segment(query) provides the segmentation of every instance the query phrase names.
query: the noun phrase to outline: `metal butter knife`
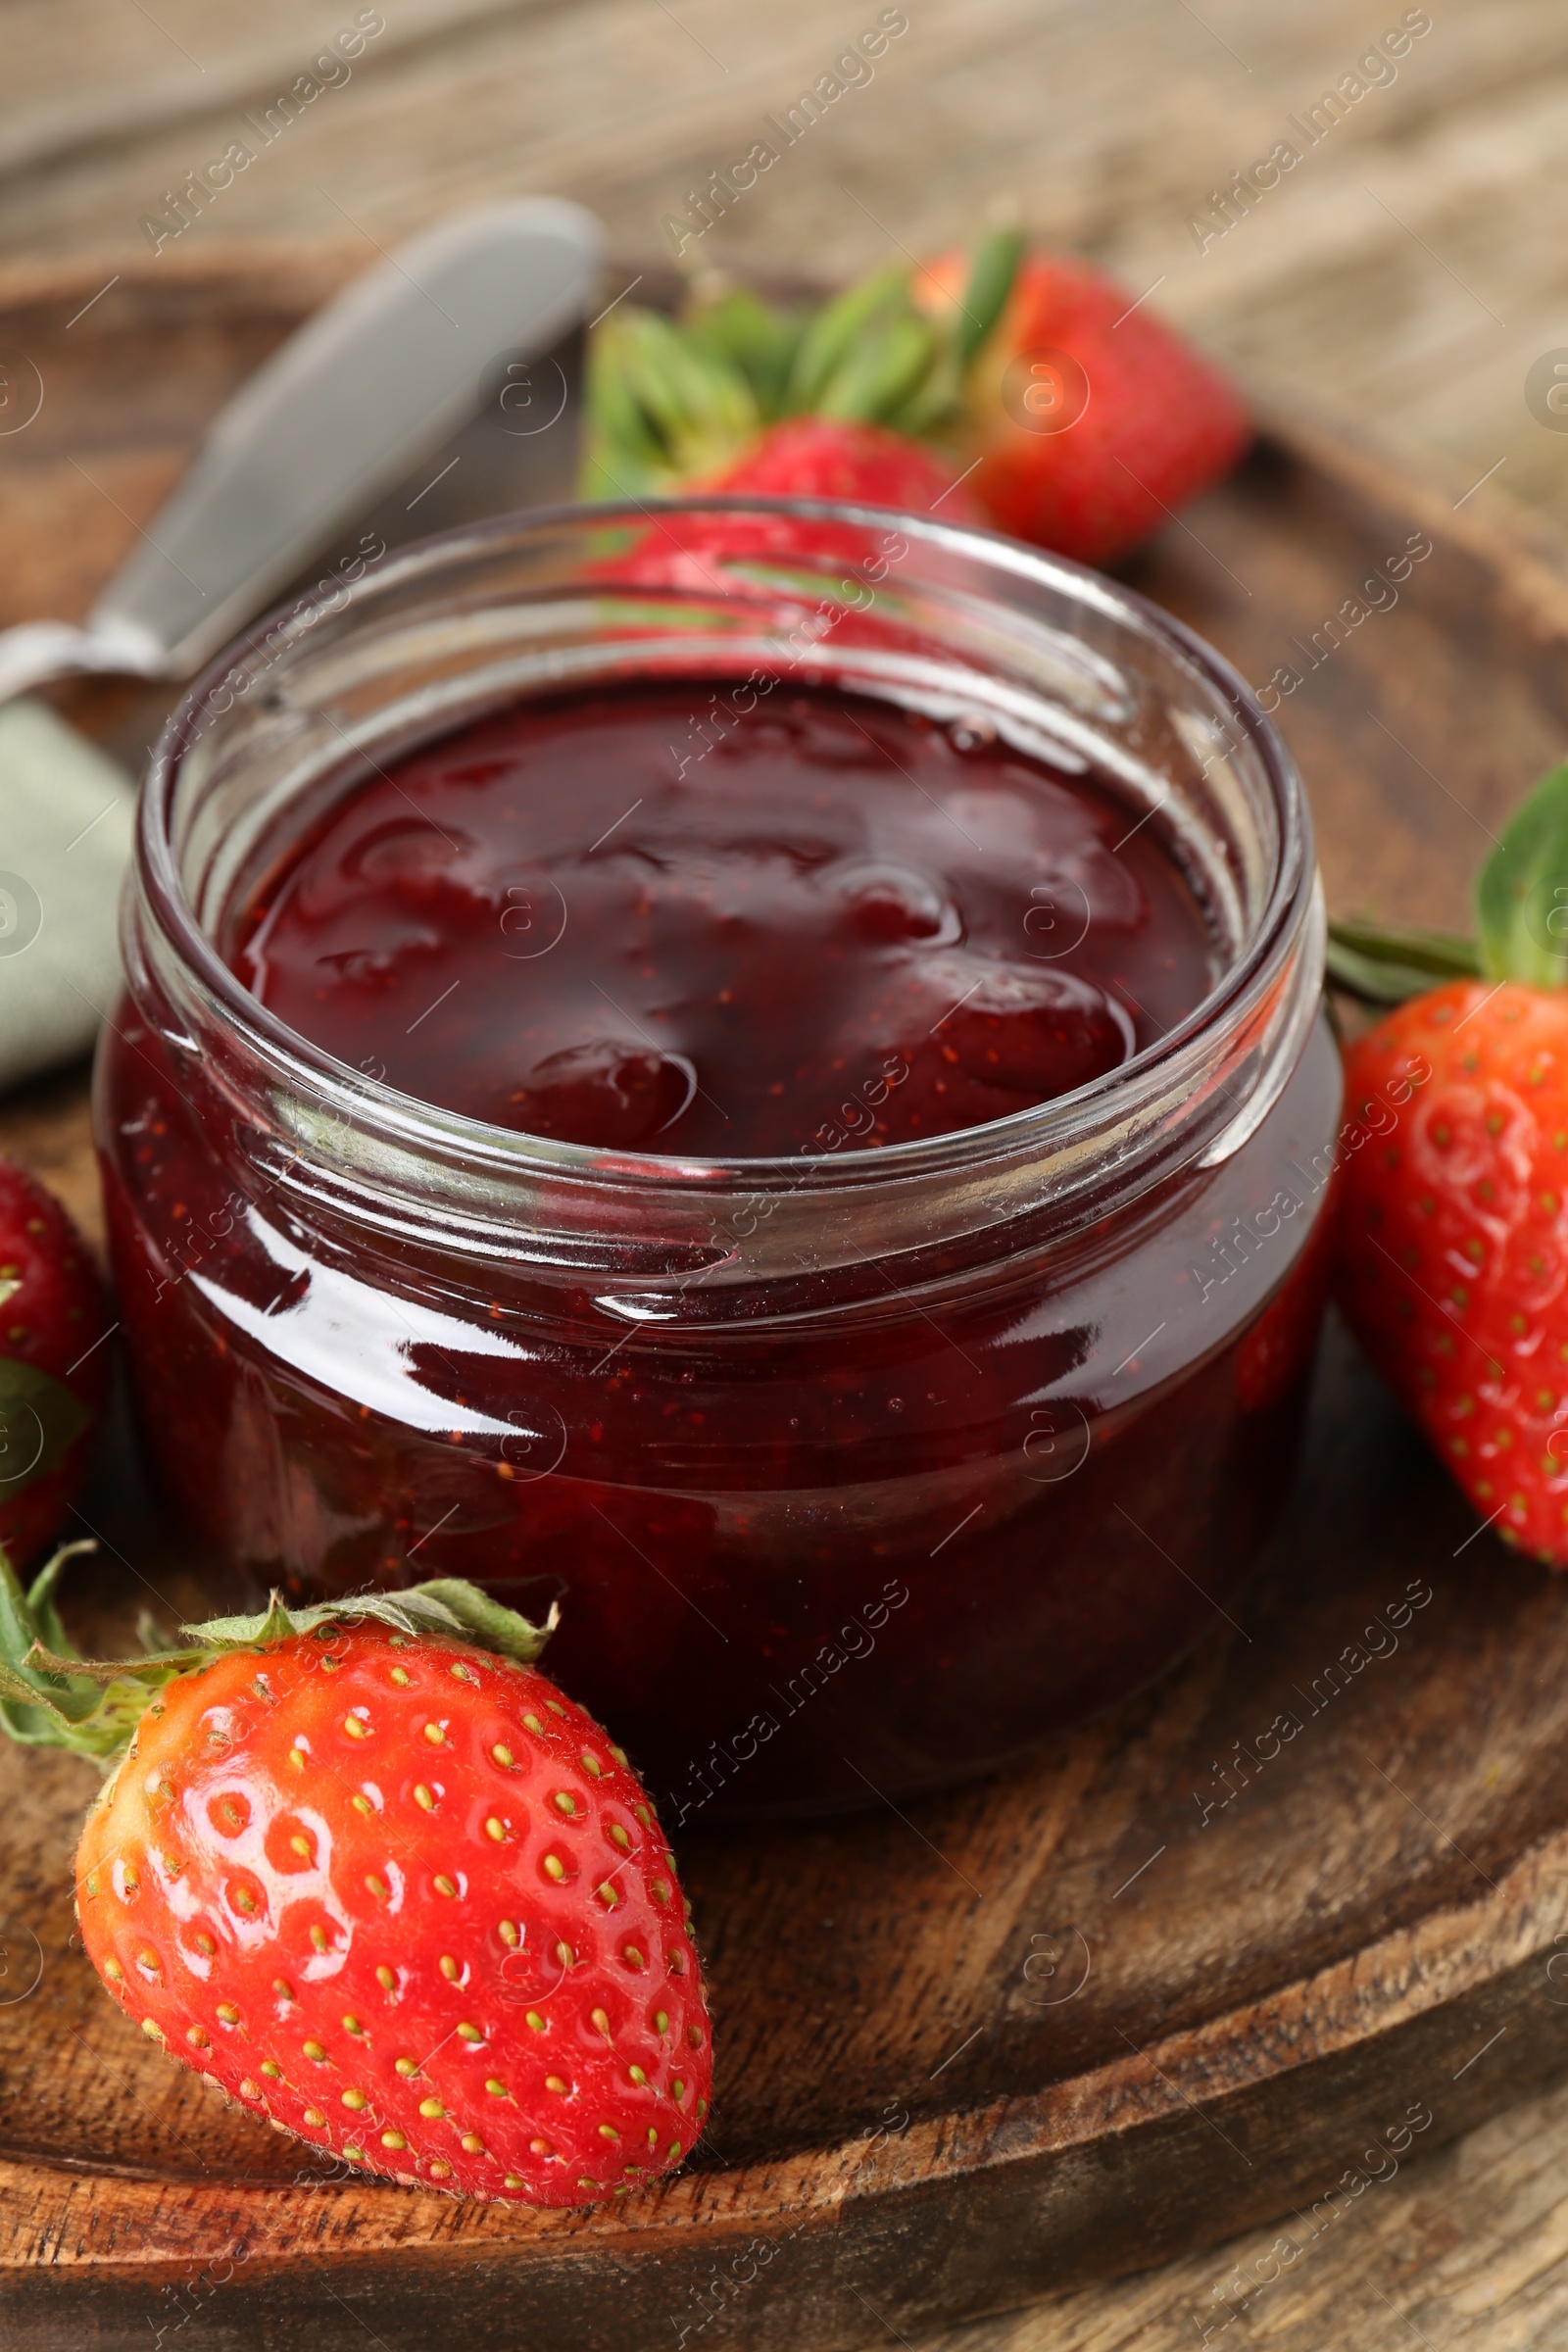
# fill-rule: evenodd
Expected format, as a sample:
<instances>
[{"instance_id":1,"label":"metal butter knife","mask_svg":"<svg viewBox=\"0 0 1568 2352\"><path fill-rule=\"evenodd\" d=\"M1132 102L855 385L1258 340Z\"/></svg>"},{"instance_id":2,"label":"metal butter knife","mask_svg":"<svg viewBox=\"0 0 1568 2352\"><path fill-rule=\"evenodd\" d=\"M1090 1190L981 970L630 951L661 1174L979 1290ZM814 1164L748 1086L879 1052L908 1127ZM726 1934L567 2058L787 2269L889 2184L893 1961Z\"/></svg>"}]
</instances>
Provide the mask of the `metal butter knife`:
<instances>
[{"instance_id":1,"label":"metal butter knife","mask_svg":"<svg viewBox=\"0 0 1568 2352\"><path fill-rule=\"evenodd\" d=\"M0 702L52 678L92 670L170 678L189 675L286 584L345 519L356 518L480 405L487 371L512 350L541 355L583 317L603 257L602 231L591 213L565 200L540 198L484 208L429 230L358 279L302 327L256 372L218 416L188 472L81 624L32 621L0 632Z\"/></svg>"}]
</instances>

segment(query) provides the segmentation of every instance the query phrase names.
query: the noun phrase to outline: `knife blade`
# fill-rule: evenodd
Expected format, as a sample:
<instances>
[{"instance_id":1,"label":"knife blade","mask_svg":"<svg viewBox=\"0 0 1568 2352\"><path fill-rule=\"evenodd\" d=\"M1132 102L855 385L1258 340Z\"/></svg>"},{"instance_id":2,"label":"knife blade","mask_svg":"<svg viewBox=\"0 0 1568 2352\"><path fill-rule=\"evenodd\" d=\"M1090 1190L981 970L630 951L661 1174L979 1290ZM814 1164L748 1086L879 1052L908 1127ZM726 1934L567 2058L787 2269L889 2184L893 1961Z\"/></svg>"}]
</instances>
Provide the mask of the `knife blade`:
<instances>
[{"instance_id":1,"label":"knife blade","mask_svg":"<svg viewBox=\"0 0 1568 2352\"><path fill-rule=\"evenodd\" d=\"M150 676L187 676L264 606L344 520L359 514L478 406L495 357L517 348L542 353L583 316L602 262L603 234L592 214L565 199L536 198L483 208L426 231L351 284L266 362L220 414L189 470L93 607L83 627L45 620L0 633L0 699L76 670L124 670Z\"/></svg>"}]
</instances>

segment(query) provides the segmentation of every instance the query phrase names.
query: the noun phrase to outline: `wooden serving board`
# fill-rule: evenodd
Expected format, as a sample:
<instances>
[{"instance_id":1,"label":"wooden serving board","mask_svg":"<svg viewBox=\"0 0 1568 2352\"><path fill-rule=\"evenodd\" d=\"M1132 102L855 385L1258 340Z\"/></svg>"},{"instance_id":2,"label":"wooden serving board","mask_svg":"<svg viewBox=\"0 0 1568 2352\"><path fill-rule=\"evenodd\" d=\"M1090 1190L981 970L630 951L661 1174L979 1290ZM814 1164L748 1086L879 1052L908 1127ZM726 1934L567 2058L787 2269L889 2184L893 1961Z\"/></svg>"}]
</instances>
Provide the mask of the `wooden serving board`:
<instances>
[{"instance_id":1,"label":"wooden serving board","mask_svg":"<svg viewBox=\"0 0 1568 2352\"><path fill-rule=\"evenodd\" d=\"M718 2074L712 2133L683 2178L585 2216L480 2207L336 2177L161 2060L101 1996L72 1933L70 1861L89 1769L49 1753L0 1752L0 2332L7 2347L140 2346L186 2323L212 2347L441 2340L557 2352L870 2345L1212 2242L1275 2215L1302 2249L1395 2149L1431 2150L1568 2062L1568 1587L1514 1558L1474 1521L1338 1330L1328 1335L1304 1466L1272 1555L1230 1616L1158 1687L999 1779L828 1826L693 1831L681 1858L714 1983ZM1306 421L1274 419L1245 470L1167 532L1131 576L1222 647L1254 683L1297 671L1279 716L1311 785L1331 904L1453 924L1489 829L1568 737L1568 582L1550 543ZM175 477L205 417L349 265L321 253L149 264L74 318L110 270L0 284L0 350L30 358L46 388L36 424L0 444L0 620L79 612ZM121 1641L138 1603L191 1608L198 1591L115 1454L86 1501L105 1547L79 1630ZM97 1223L81 1073L68 1073L0 1105L0 1138ZM59 690L60 706L132 759L158 713L148 689L99 684ZM1431 545L1390 601L1362 585L1416 539ZM1353 596L1385 605L1330 641L1322 625ZM555 447L527 456L538 483L566 461Z\"/></svg>"}]
</instances>

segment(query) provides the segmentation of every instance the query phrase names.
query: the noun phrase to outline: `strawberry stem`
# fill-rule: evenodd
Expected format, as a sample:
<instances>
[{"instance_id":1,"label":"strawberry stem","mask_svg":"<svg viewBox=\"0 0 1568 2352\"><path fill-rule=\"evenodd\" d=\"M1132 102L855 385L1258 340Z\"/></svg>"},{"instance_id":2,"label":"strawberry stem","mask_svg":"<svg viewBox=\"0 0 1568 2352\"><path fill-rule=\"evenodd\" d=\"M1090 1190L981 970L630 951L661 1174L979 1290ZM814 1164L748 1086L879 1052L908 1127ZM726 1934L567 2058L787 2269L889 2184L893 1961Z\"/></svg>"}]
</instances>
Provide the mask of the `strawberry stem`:
<instances>
[{"instance_id":1,"label":"strawberry stem","mask_svg":"<svg viewBox=\"0 0 1568 2352\"><path fill-rule=\"evenodd\" d=\"M1565 762L1547 773L1513 812L1478 879L1476 894L1477 938L1473 940L1429 930L1388 928L1360 919L1329 921L1327 975L1335 986L1372 1004L1393 1005L1422 994L1445 979L1479 976L1550 990L1568 985L1568 766Z\"/></svg>"},{"instance_id":2,"label":"strawberry stem","mask_svg":"<svg viewBox=\"0 0 1568 2352\"><path fill-rule=\"evenodd\" d=\"M1481 967L1476 944L1460 937L1422 929L1392 929L1355 919L1330 919L1327 955L1328 977L1335 986L1366 1003L1391 1006L1429 990L1444 979L1478 975Z\"/></svg>"},{"instance_id":3,"label":"strawberry stem","mask_svg":"<svg viewBox=\"0 0 1568 2352\"><path fill-rule=\"evenodd\" d=\"M144 1655L102 1661L82 1658L69 1639L55 1606L54 1592L65 1565L74 1555L96 1548L84 1541L58 1550L25 1591L0 1547L0 1728L23 1744L61 1746L113 1766L127 1745L145 1709L160 1688L236 1648L254 1648L368 1620L418 1639L450 1641L530 1663L540 1655L559 1619L554 1603L542 1628L507 1608L465 1580L436 1579L401 1592L349 1595L291 1610L274 1591L265 1611L184 1626L184 1645L155 1646L159 1637L144 1631Z\"/></svg>"}]
</instances>

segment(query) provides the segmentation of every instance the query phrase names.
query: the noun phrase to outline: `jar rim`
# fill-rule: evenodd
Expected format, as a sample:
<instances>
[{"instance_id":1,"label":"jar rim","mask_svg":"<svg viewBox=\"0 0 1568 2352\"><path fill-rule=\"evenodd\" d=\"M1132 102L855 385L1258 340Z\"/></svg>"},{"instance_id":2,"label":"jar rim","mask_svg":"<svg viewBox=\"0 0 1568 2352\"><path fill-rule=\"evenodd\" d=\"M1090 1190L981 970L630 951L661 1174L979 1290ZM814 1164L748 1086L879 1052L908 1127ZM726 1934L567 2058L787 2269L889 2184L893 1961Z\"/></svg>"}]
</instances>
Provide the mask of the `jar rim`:
<instances>
[{"instance_id":1,"label":"jar rim","mask_svg":"<svg viewBox=\"0 0 1568 2352\"><path fill-rule=\"evenodd\" d=\"M1011 1160L1059 1150L1077 1128L1103 1119L1123 1097L1167 1075L1178 1084L1183 1054L1262 995L1314 888L1311 817L1295 760L1247 681L1203 637L1141 594L1078 562L983 528L858 503L818 499L710 496L657 501L569 502L493 516L401 546L376 565L375 590L409 586L470 555L578 529L597 532L666 516L752 515L886 530L1041 587L1148 634L1198 671L1250 743L1273 803L1277 829L1267 895L1215 985L1166 1034L1080 1088L1003 1117L938 1136L845 1152L827 1150L723 1159L607 1150L533 1136L426 1102L348 1065L278 1018L238 979L207 935L181 878L174 835L174 797L184 760L214 715L213 695L286 627L301 637L330 612L342 612L343 581L329 581L268 612L217 655L183 694L153 748L138 818L137 873L159 930L203 994L219 1003L226 1027L277 1076L308 1088L414 1151L434 1142L495 1171L559 1180L601 1180L641 1192L765 1192L780 1184L816 1191L969 1172L990 1157ZM350 607L365 581L348 584Z\"/></svg>"}]
</instances>

